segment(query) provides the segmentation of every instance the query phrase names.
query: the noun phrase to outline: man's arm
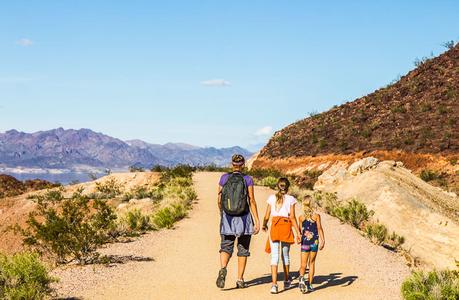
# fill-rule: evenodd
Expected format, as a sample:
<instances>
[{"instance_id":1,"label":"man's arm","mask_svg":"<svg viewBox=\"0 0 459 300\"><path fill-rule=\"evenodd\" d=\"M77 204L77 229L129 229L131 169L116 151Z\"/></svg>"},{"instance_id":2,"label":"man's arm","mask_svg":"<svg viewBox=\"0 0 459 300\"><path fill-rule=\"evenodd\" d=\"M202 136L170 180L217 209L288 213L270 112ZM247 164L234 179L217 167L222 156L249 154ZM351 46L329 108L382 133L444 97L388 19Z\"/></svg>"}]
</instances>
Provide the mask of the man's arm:
<instances>
[{"instance_id":1,"label":"man's arm","mask_svg":"<svg viewBox=\"0 0 459 300\"><path fill-rule=\"evenodd\" d=\"M218 188L218 192L217 201L220 212L222 210L221 203L222 188L223 187L219 185Z\"/></svg>"},{"instance_id":2,"label":"man's arm","mask_svg":"<svg viewBox=\"0 0 459 300\"><path fill-rule=\"evenodd\" d=\"M248 188L250 205L250 209L255 223L254 228L254 234L256 234L258 233L260 228L259 221L259 217L257 209L257 205L255 199L254 192L254 188L253 186L249 186Z\"/></svg>"}]
</instances>

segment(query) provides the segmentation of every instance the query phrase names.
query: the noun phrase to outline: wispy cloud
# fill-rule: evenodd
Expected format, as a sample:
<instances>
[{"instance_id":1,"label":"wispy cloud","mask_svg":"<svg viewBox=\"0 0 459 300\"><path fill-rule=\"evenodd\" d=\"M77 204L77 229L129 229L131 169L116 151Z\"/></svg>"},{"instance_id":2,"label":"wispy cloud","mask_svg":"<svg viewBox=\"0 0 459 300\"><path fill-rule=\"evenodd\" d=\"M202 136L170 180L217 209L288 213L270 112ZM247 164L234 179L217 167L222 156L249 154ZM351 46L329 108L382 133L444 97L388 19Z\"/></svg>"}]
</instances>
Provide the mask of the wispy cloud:
<instances>
[{"instance_id":1,"label":"wispy cloud","mask_svg":"<svg viewBox=\"0 0 459 300\"><path fill-rule=\"evenodd\" d=\"M271 135L273 129L272 126L265 126L263 127L258 129L254 134L257 136L267 136Z\"/></svg>"},{"instance_id":2,"label":"wispy cloud","mask_svg":"<svg viewBox=\"0 0 459 300\"><path fill-rule=\"evenodd\" d=\"M26 38L22 38L18 40L17 39L16 44L24 47L29 47L33 45L35 43L30 39Z\"/></svg>"},{"instance_id":3,"label":"wispy cloud","mask_svg":"<svg viewBox=\"0 0 459 300\"><path fill-rule=\"evenodd\" d=\"M230 82L224 79L211 79L207 80L201 81L201 84L205 86L212 87L221 87L230 86L231 84Z\"/></svg>"}]
</instances>

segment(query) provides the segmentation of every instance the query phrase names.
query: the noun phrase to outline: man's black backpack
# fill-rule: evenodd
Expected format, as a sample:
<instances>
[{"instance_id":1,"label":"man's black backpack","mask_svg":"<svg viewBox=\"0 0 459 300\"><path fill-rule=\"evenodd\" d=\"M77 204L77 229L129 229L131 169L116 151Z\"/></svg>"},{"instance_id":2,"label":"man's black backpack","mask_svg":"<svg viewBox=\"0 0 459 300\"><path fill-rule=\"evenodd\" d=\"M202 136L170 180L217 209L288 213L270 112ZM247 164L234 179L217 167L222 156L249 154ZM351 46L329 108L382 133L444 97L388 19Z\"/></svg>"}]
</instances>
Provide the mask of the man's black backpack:
<instances>
[{"instance_id":1,"label":"man's black backpack","mask_svg":"<svg viewBox=\"0 0 459 300\"><path fill-rule=\"evenodd\" d=\"M249 211L248 198L248 189L245 182L243 174L237 172L235 173L230 173L227 182L223 186L222 190L221 199L222 207L226 214L234 216L246 215Z\"/></svg>"}]
</instances>

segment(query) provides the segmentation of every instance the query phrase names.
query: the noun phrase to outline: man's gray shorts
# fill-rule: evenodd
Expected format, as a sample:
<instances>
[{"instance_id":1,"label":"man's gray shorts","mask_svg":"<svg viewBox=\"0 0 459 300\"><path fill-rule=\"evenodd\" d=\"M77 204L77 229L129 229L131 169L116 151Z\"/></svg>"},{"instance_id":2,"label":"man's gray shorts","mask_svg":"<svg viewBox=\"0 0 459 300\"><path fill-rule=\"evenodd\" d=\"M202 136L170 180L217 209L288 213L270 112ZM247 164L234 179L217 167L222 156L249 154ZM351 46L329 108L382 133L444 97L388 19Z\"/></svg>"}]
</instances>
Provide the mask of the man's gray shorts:
<instances>
[{"instance_id":1,"label":"man's gray shorts","mask_svg":"<svg viewBox=\"0 0 459 300\"><path fill-rule=\"evenodd\" d=\"M220 252L225 252L231 255L232 255L234 247L235 240L237 239L237 250L238 248L237 256L242 257L246 257L250 256L249 248L251 239L251 235L243 235L239 237L237 237L233 235L221 235L221 245Z\"/></svg>"}]
</instances>

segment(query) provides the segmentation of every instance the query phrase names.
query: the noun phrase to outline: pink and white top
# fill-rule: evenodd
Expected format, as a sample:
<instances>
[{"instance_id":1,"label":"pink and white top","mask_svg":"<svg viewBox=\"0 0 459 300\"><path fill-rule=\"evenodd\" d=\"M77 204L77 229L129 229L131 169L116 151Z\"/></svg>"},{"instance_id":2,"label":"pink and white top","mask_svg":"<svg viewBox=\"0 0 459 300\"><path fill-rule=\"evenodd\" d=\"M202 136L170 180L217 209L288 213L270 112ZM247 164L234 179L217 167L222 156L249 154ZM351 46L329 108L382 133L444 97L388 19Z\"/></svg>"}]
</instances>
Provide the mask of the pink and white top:
<instances>
[{"instance_id":1,"label":"pink and white top","mask_svg":"<svg viewBox=\"0 0 459 300\"><path fill-rule=\"evenodd\" d=\"M284 200L282 205L277 211L276 208L276 195L272 195L268 197L267 203L271 206L271 216L274 217L278 216L283 217L289 217L290 213L290 207L298 202L297 201L293 196L292 196L288 194L284 195Z\"/></svg>"}]
</instances>

